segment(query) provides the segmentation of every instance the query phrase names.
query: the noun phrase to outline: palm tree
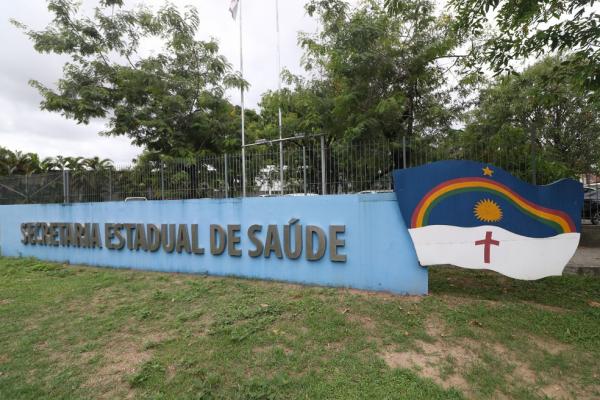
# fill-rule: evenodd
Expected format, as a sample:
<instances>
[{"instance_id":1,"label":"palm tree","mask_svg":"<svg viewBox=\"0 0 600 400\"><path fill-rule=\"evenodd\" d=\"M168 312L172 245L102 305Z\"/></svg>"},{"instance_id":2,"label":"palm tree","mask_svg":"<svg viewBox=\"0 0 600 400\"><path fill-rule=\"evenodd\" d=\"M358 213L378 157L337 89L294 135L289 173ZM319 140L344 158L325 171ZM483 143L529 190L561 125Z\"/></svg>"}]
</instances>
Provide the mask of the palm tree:
<instances>
[{"instance_id":1,"label":"palm tree","mask_svg":"<svg viewBox=\"0 0 600 400\"><path fill-rule=\"evenodd\" d=\"M44 159L41 163L41 169L47 172L52 171L61 171L67 168L67 158L59 155L55 157L48 157Z\"/></svg>"},{"instance_id":2,"label":"palm tree","mask_svg":"<svg viewBox=\"0 0 600 400\"><path fill-rule=\"evenodd\" d=\"M65 160L65 169L78 172L84 170L84 160L86 160L82 157L67 157L63 160Z\"/></svg>"},{"instance_id":3,"label":"palm tree","mask_svg":"<svg viewBox=\"0 0 600 400\"><path fill-rule=\"evenodd\" d=\"M14 153L8 149L5 148L0 146L0 175L4 176L10 174L10 172L12 165L12 161L10 161L14 159Z\"/></svg>"},{"instance_id":4,"label":"palm tree","mask_svg":"<svg viewBox=\"0 0 600 400\"><path fill-rule=\"evenodd\" d=\"M10 159L9 170L9 175L31 175L34 173L41 171L40 162L38 155L34 153L24 153L20 151L15 151Z\"/></svg>"},{"instance_id":5,"label":"palm tree","mask_svg":"<svg viewBox=\"0 0 600 400\"><path fill-rule=\"evenodd\" d=\"M93 171L103 171L115 169L112 160L108 159L100 159L96 155L96 157L86 159L81 162L88 170Z\"/></svg>"}]
</instances>

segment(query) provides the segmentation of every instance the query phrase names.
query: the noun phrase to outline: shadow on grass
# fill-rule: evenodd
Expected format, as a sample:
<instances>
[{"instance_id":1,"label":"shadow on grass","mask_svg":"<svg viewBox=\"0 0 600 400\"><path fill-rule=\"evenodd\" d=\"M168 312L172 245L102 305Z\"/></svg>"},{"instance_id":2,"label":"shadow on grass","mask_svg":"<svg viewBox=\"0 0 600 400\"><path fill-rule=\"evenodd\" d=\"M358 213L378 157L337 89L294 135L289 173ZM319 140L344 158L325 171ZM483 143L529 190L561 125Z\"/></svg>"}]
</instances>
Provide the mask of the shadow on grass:
<instances>
[{"instance_id":1,"label":"shadow on grass","mask_svg":"<svg viewBox=\"0 0 600 400\"><path fill-rule=\"evenodd\" d=\"M465 297L477 300L508 301L525 301L547 306L552 306L571 309L586 307L589 301L594 300L598 301L600 297L600 279L591 277L567 276L550 277L534 281L526 281L509 278L492 271L469 270L450 266L429 267L429 285L430 293L436 295L449 295L457 297Z\"/></svg>"}]
</instances>

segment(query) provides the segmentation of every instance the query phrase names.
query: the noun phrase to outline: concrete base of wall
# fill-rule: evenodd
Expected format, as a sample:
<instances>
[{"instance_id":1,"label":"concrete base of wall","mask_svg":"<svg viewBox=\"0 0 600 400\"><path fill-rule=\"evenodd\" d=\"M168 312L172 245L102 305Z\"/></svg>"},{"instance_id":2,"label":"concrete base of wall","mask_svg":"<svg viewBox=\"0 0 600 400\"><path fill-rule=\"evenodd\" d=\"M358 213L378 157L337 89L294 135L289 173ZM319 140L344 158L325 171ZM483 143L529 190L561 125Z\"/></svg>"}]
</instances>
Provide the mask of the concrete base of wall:
<instances>
[{"instance_id":1,"label":"concrete base of wall","mask_svg":"<svg viewBox=\"0 0 600 400\"><path fill-rule=\"evenodd\" d=\"M580 245L572 258L564 270L562 274L573 275L577 275L593 277L600 277L600 247L587 247Z\"/></svg>"},{"instance_id":2,"label":"concrete base of wall","mask_svg":"<svg viewBox=\"0 0 600 400\"><path fill-rule=\"evenodd\" d=\"M576 275L588 277L596 277L596 278L600 277L600 267L587 266L568 265L563 272L563 275Z\"/></svg>"},{"instance_id":3,"label":"concrete base of wall","mask_svg":"<svg viewBox=\"0 0 600 400\"><path fill-rule=\"evenodd\" d=\"M587 247L600 247L600 225L582 225L580 241L580 246Z\"/></svg>"}]
</instances>

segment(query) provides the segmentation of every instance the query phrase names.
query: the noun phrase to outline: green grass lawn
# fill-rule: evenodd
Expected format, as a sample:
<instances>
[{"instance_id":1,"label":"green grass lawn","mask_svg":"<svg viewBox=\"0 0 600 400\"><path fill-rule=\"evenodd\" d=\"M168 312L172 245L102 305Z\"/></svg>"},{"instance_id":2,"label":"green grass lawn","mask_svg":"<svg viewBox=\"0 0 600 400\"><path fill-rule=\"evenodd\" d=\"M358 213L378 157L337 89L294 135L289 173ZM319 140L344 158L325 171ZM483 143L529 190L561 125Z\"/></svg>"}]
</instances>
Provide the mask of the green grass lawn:
<instances>
[{"instance_id":1,"label":"green grass lawn","mask_svg":"<svg viewBox=\"0 0 600 400\"><path fill-rule=\"evenodd\" d=\"M600 397L600 279L567 276L531 282L517 281L491 273L442 268L430 271L430 295L425 297L404 297L340 289L308 287L280 283L176 274L150 273L53 264L31 259L0 258L0 399L144 398L149 399L286 399L357 398L380 399L543 398L596 398Z\"/></svg>"}]
</instances>

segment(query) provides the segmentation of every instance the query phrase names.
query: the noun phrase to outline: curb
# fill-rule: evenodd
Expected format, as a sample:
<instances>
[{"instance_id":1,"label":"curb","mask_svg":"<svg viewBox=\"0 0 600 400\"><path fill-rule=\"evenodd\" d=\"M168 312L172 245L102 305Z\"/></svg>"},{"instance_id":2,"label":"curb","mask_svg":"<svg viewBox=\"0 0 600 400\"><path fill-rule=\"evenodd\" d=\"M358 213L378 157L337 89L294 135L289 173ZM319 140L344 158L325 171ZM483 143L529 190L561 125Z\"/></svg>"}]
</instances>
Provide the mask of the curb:
<instances>
[{"instance_id":1,"label":"curb","mask_svg":"<svg viewBox=\"0 0 600 400\"><path fill-rule=\"evenodd\" d=\"M571 265L567 265L563 271L563 275L573 275L598 278L600 276L600 266L591 266Z\"/></svg>"},{"instance_id":2,"label":"curb","mask_svg":"<svg viewBox=\"0 0 600 400\"><path fill-rule=\"evenodd\" d=\"M582 225L581 227L580 246L589 247L600 247L600 226L586 225Z\"/></svg>"}]
</instances>

